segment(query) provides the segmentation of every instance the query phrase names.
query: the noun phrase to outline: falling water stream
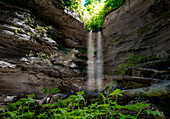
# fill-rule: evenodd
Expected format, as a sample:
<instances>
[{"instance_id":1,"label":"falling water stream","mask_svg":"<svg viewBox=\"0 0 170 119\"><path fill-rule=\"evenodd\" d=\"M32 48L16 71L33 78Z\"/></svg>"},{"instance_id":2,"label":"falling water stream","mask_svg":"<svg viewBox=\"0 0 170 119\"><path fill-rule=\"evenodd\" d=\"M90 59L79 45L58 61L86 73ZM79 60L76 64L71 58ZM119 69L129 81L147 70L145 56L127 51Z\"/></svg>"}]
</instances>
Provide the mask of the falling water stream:
<instances>
[{"instance_id":1,"label":"falling water stream","mask_svg":"<svg viewBox=\"0 0 170 119\"><path fill-rule=\"evenodd\" d=\"M98 34L97 45L97 53L96 68L97 71L96 72L97 77L96 75L97 80L97 84L98 90L99 92L102 88L102 81L103 67L102 52L102 48L101 37L101 33L99 30Z\"/></svg>"},{"instance_id":2,"label":"falling water stream","mask_svg":"<svg viewBox=\"0 0 170 119\"><path fill-rule=\"evenodd\" d=\"M94 89L93 85L94 87L95 85L95 69L94 54L94 43L92 37L92 31L89 32L88 47L88 89L89 91L93 91Z\"/></svg>"},{"instance_id":3,"label":"falling water stream","mask_svg":"<svg viewBox=\"0 0 170 119\"><path fill-rule=\"evenodd\" d=\"M97 47L96 51L97 53L97 57L95 57L95 42L93 36L92 31L89 32L88 49L88 90L91 91L99 91L97 92L101 91L102 87L102 80L103 68L102 51L102 47L101 32L98 32L98 35L96 43Z\"/></svg>"}]
</instances>

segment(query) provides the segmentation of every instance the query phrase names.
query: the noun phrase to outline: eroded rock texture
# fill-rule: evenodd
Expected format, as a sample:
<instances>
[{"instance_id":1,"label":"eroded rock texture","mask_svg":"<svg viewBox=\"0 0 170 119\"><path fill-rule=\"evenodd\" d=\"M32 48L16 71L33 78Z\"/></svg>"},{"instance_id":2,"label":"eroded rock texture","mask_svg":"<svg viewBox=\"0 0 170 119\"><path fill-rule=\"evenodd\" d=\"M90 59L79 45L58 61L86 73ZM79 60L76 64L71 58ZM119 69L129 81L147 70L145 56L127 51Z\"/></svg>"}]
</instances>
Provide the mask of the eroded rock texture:
<instances>
[{"instance_id":1,"label":"eroded rock texture","mask_svg":"<svg viewBox=\"0 0 170 119\"><path fill-rule=\"evenodd\" d=\"M168 0L152 0L148 1L144 0L126 0L124 4L118 9L109 14L106 18L103 27L103 34L104 42L103 40L104 52L104 70L106 74L111 74L113 73L115 69L114 68L124 61L124 58L128 56L127 55L128 53L135 54L141 56L156 56L161 57L163 58L168 56L170 52L170 1Z\"/></svg>"},{"instance_id":2,"label":"eroded rock texture","mask_svg":"<svg viewBox=\"0 0 170 119\"><path fill-rule=\"evenodd\" d=\"M76 20L80 18L74 18L73 16L69 15L65 12L64 13L64 9L60 9L56 8L59 7L63 6L59 3L57 2L60 0L39 0L41 1L33 0L28 0L30 1L24 0L16 0L10 1L12 0L7 0L8 2L19 5L23 7L25 7L31 10L36 16L37 17L44 20L47 23L54 26L57 30L55 30L55 34L57 34L58 35L54 38L59 42L62 42L62 45L66 46L64 47L77 48L86 48L88 31L87 30L82 23L78 20Z\"/></svg>"},{"instance_id":3,"label":"eroded rock texture","mask_svg":"<svg viewBox=\"0 0 170 119\"><path fill-rule=\"evenodd\" d=\"M26 8L22 8L23 4L21 6L17 6L5 2L2 0L0 2L0 102L2 102L4 96L9 95L15 95L21 97L30 94L35 93L36 98L43 98L44 96L41 90L44 87L55 87L60 89L62 93L71 94L71 90L78 91L78 88L74 86L73 82L70 81L73 80L81 81L85 80L86 72L86 64L87 56L82 51L86 51L86 47L87 29L84 28L82 23L71 16L63 12L63 10L56 8L51 1L47 0L37 1L38 0L22 1L18 1L17 4L26 2ZM45 28L51 25L51 28Z\"/></svg>"},{"instance_id":4,"label":"eroded rock texture","mask_svg":"<svg viewBox=\"0 0 170 119\"><path fill-rule=\"evenodd\" d=\"M35 30L35 26L34 28L29 25L29 23L27 24L25 20L29 18L29 17L33 17L32 13L28 10L24 9L14 6L8 5L4 3L0 2L1 7L0 8L0 57L17 57L26 56L30 51L31 50L34 52L43 52L48 54L53 53L55 53L58 48L56 42L50 39L45 35L47 34L42 34ZM37 32L38 34L34 36L31 34L35 34Z\"/></svg>"}]
</instances>

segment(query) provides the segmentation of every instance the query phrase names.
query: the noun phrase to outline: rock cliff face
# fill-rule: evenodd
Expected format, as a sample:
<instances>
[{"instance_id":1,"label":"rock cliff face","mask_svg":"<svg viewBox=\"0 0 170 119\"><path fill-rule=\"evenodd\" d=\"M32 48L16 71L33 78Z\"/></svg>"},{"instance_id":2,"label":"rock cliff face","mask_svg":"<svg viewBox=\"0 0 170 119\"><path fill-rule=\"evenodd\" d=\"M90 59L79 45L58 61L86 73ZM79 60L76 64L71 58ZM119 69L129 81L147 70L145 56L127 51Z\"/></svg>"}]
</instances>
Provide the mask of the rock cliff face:
<instances>
[{"instance_id":1,"label":"rock cliff face","mask_svg":"<svg viewBox=\"0 0 170 119\"><path fill-rule=\"evenodd\" d=\"M137 55L142 56L151 56L166 57L170 52L170 1L168 0L148 0L150 1L144 0L126 0L124 4L118 9L109 14L105 19L105 21L103 27L103 32L102 30L104 41L103 40L104 52L104 68L105 74L111 74L113 73L115 69L114 68L124 61L124 58L128 56L127 55L128 53Z\"/></svg>"},{"instance_id":2,"label":"rock cliff face","mask_svg":"<svg viewBox=\"0 0 170 119\"><path fill-rule=\"evenodd\" d=\"M19 6L25 7L29 9L33 12L35 16L41 19L47 23L54 26L57 30L56 29L55 34L57 34L56 39L64 45L66 46L64 47L79 48L86 48L86 40L88 32L87 30L82 23L72 16L67 14L66 12L62 12L65 10L56 8L58 4L57 1L58 0L43 0L39 1L35 0L28 0L30 1L25 0L25 1L20 0L16 0L10 1L12 0L6 0L9 1L9 2L14 4L16 3L21 5Z\"/></svg>"},{"instance_id":3,"label":"rock cliff face","mask_svg":"<svg viewBox=\"0 0 170 119\"><path fill-rule=\"evenodd\" d=\"M83 84L86 79L87 74L86 70L87 64L87 54L85 54L87 45L88 30L84 28L82 23L66 13L61 9L56 8L53 0L40 0L5 0L13 3L7 3L2 0L0 2L0 79L0 96L4 95L15 95L20 96L28 94L35 93L38 99L43 97L41 89L44 87L56 87L66 94L71 94L71 90L77 91L78 89L74 82L80 85ZM102 32L103 36L104 62L104 67L105 75L114 72L114 67L123 62L127 53L135 54L141 56L150 56L167 57L170 52L170 9L170 2L167 0L154 0L150 1L142 0L126 0L123 6L109 14L106 18L104 23ZM18 6L13 5L17 1L19 2L17 4L22 3ZM53 26L49 29L48 25ZM0 97L0 103L2 98Z\"/></svg>"},{"instance_id":4,"label":"rock cliff face","mask_svg":"<svg viewBox=\"0 0 170 119\"><path fill-rule=\"evenodd\" d=\"M46 37L45 34L41 34L44 36L40 36L40 32L39 34L35 29L30 26L28 22L28 25L25 20L29 18L33 17L31 12L29 10L23 9L18 7L5 4L1 2L0 5L1 5L0 10L0 53L0 57L17 57L26 56L30 51L31 50L34 52L42 52L47 53L47 54L56 52L57 48L58 50L56 42ZM34 34L37 32L38 34L35 36L31 35Z\"/></svg>"},{"instance_id":5,"label":"rock cliff face","mask_svg":"<svg viewBox=\"0 0 170 119\"><path fill-rule=\"evenodd\" d=\"M53 5L52 1L48 0L36 1L38 0L20 1L27 3L24 9L20 6L16 6L5 2L2 0L0 2L0 77L0 102L4 101L3 100L2 95L10 95L23 96L29 94L35 93L37 98L41 98L44 96L41 90L44 87L56 87L60 89L63 93L67 94L71 94L71 90L77 90L77 89L71 80L83 81L86 74L86 61L87 59L86 54L81 53L86 49L86 39L88 35L87 31L84 27L82 23L71 16L67 14L62 10L57 8ZM49 25L53 26L50 29Z\"/></svg>"},{"instance_id":6,"label":"rock cliff face","mask_svg":"<svg viewBox=\"0 0 170 119\"><path fill-rule=\"evenodd\" d=\"M86 44L88 32L84 27L82 23L71 16L65 13L61 9L57 9L50 0L46 0L40 1L31 0L27 2L27 7L32 10L30 11L27 9L23 9L23 8L5 4L1 2L1 15L0 19L1 25L0 24L1 32L1 42L0 40L1 47L0 54L1 52L1 57L4 56L15 56L13 57L20 56L25 56L31 49L35 52L40 52L40 51L48 54L51 53L55 52L57 48L57 44L63 47L72 48L82 48L86 49ZM54 26L50 31L48 34L43 34L42 28L41 27L39 28L30 26L30 25L34 25L35 27L38 23L39 25L47 23L50 25ZM36 18L35 23L31 23L29 22L33 22L31 18ZM43 19L45 23L41 23L43 22L37 19ZM54 38L52 39L54 40L49 39L48 37ZM21 51L22 48L22 53ZM6 52L9 51L11 52Z\"/></svg>"}]
</instances>

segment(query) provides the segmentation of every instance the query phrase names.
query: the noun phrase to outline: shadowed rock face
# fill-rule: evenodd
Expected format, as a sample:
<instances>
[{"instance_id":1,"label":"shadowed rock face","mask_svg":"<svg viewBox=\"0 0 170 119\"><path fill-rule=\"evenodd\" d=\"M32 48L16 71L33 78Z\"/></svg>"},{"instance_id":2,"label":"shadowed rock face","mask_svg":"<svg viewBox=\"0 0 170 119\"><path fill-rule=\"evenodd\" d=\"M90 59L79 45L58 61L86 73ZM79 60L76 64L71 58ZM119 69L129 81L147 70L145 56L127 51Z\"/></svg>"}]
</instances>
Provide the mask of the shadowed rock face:
<instances>
[{"instance_id":1,"label":"shadowed rock face","mask_svg":"<svg viewBox=\"0 0 170 119\"><path fill-rule=\"evenodd\" d=\"M87 29L86 29L82 23L71 16L63 12L63 10L58 9L54 6L54 2L51 1L53 0L43 0L39 1L35 0L30 0L28 4L28 6L31 10L32 8L33 13L39 17L39 18L43 19L47 22L51 24L57 28L59 32L57 33L62 36L62 39L63 43L66 47L77 48L86 48L88 33Z\"/></svg>"},{"instance_id":2,"label":"shadowed rock face","mask_svg":"<svg viewBox=\"0 0 170 119\"><path fill-rule=\"evenodd\" d=\"M78 48L86 48L88 34L88 30L83 26L85 25L76 19L80 19L79 18L75 18L72 16L65 13L63 9L60 9L56 8L57 4L60 4L55 0L41 0L39 1L35 0L23 1L13 0L15 1L6 0L9 1L11 3L19 5L23 7L29 8L36 16L37 17L41 19L47 23L54 26L57 30L56 33L58 37L57 36L58 41L59 39L65 47Z\"/></svg>"},{"instance_id":3,"label":"shadowed rock face","mask_svg":"<svg viewBox=\"0 0 170 119\"><path fill-rule=\"evenodd\" d=\"M12 60L6 59L0 59L0 83L0 95L10 95L23 96L34 93L36 96L36 98L43 98L43 94L41 90L44 87L53 87L61 89L61 92L63 92L66 94L71 94L71 90L76 91L78 91L78 88L74 86L70 80L72 77L75 81L76 80L82 79L83 75L82 76L81 72L77 72L77 68L67 64L65 64L65 61L67 61L71 64L73 59L75 58L71 57L67 58L69 59L65 59L61 60L62 56L58 54L59 55L52 58L42 60L41 58L35 57L27 57L19 59Z\"/></svg>"},{"instance_id":4,"label":"shadowed rock face","mask_svg":"<svg viewBox=\"0 0 170 119\"><path fill-rule=\"evenodd\" d=\"M124 4L118 9L109 14L105 19L105 21L103 27L103 32L102 30L104 41L103 40L104 52L104 70L106 74L108 74L113 73L114 69L114 67L123 62L125 57L128 53L135 54L141 56L155 56L166 57L170 52L170 26L170 1L168 0L153 0L149 1L143 0L126 0Z\"/></svg>"},{"instance_id":5,"label":"shadowed rock face","mask_svg":"<svg viewBox=\"0 0 170 119\"><path fill-rule=\"evenodd\" d=\"M86 50L86 40L88 33L87 29L84 28L82 23L71 16L63 12L63 10L55 8L51 1L47 0L44 0L37 2L37 0L22 1L26 5L26 9L12 4L6 3L1 0L0 3L0 102L2 101L1 96L4 95L9 95L24 96L30 94L35 93L36 98L43 98L43 94L41 90L44 87L55 87L60 89L62 93L68 94L68 95L72 93L71 90L78 91L79 89L73 85L73 83L69 80L84 81L86 73L86 62L87 58L86 54L80 53L78 49ZM52 29L47 30L47 32L42 32L37 30L42 30L36 28L37 25L42 26L48 26L43 24L45 23L52 26ZM27 19L34 18L34 22L32 23ZM31 57L26 57L26 54L30 56Z\"/></svg>"},{"instance_id":6,"label":"shadowed rock face","mask_svg":"<svg viewBox=\"0 0 170 119\"><path fill-rule=\"evenodd\" d=\"M35 34L37 31L24 21L30 17L34 17L30 11L25 9L20 8L15 6L5 4L5 3L0 2L0 57L18 57L25 56L27 53L28 55L31 49L34 52L43 52L47 54L54 53L55 53L58 48L56 42L52 40L47 37L47 34L40 34L40 33L35 36L34 36L29 33ZM36 20L36 22L41 22L37 20Z\"/></svg>"},{"instance_id":7,"label":"shadowed rock face","mask_svg":"<svg viewBox=\"0 0 170 119\"><path fill-rule=\"evenodd\" d=\"M0 44L1 52L1 57L4 56L4 57L9 56L11 57L22 56L29 53L30 50L33 50L35 52L40 52L40 51L48 54L51 53L56 52L54 51L58 49L56 45L61 43L62 47L73 48L82 48L86 49L86 44L88 32L84 27L82 23L71 16L65 13L64 12L63 10L59 9L54 6L52 1L48 0L44 0L40 1L31 0L29 1L24 1L27 6L23 6L28 8L32 11L30 11L27 9L22 9L24 8L14 6L1 2L1 9L0 25L1 39ZM38 20L38 18L43 20L46 24L54 26L50 31L49 29L48 35L44 34L40 36L40 34L33 37L32 36L33 32L34 34L36 32L35 27L33 28L24 21L30 17L35 18L36 17L34 27L38 24L43 24L42 21ZM55 42L49 39L48 37L52 37ZM16 2L19 3L24 3L24 2L20 1ZM11 52L6 52L7 50L6 49ZM30 34L31 31L32 34ZM22 53L21 51L22 48Z\"/></svg>"}]
</instances>

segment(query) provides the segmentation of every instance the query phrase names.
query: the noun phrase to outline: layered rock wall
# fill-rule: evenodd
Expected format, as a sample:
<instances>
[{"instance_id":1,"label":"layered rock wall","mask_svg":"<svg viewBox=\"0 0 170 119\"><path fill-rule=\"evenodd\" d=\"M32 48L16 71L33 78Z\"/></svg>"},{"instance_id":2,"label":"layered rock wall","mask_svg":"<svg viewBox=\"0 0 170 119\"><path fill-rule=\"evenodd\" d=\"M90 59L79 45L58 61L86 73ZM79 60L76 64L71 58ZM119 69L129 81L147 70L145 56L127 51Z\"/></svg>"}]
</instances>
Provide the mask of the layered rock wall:
<instances>
[{"instance_id":1,"label":"layered rock wall","mask_svg":"<svg viewBox=\"0 0 170 119\"><path fill-rule=\"evenodd\" d=\"M0 11L1 12L0 17L0 23L1 21L0 28L0 33L1 38L0 43L1 49L0 51L1 55L0 57L4 56L5 57L9 56L10 57L23 56L27 54L32 50L35 52L43 52L48 54L51 53L55 52L58 48L58 46L68 48L81 48L86 49L86 45L88 34L88 32L81 22L69 15L64 12L63 10L56 8L51 0L46 0L38 1L34 0L26 1L22 2L21 0L15 3L20 4L18 2L25 3L23 6L30 9L30 10L19 7L2 2L3 0L0 2L1 6ZM38 33L37 35L34 35L37 31L42 29L35 30L37 28L30 26L30 23L26 23L26 19L28 22L28 18L36 18L34 23L33 24L34 26L44 24L53 26L53 28L49 30L48 34L42 34ZM54 40L50 40L49 37L53 39ZM6 51L11 51L9 52Z\"/></svg>"},{"instance_id":2,"label":"layered rock wall","mask_svg":"<svg viewBox=\"0 0 170 119\"><path fill-rule=\"evenodd\" d=\"M57 30L56 29L55 34L57 34L56 40L57 40L62 43L65 47L78 48L86 48L87 41L88 31L84 26L85 25L72 16L63 11L65 10L63 9L59 9L56 7L58 3L57 2L56 0L41 0L39 1L35 0L23 1L13 0L15 1L6 0L9 1L11 3L19 5L23 7L25 7L31 10L34 14L37 17L49 24L54 26Z\"/></svg>"},{"instance_id":3,"label":"layered rock wall","mask_svg":"<svg viewBox=\"0 0 170 119\"><path fill-rule=\"evenodd\" d=\"M166 57L170 52L170 1L168 0L148 0L150 1L144 0L126 0L124 4L118 9L109 14L105 19L102 32L104 40L103 44L104 48L104 70L106 74L112 74L115 69L115 67L122 63L123 63L125 57L127 57L127 54L135 54L141 56L151 56Z\"/></svg>"},{"instance_id":4,"label":"layered rock wall","mask_svg":"<svg viewBox=\"0 0 170 119\"><path fill-rule=\"evenodd\" d=\"M75 90L77 89L73 84L73 80L79 81L79 83L81 79L83 81L86 74L86 66L87 54L82 53L86 51L86 44L88 33L87 29L85 29L82 23L71 16L63 12L63 10L56 8L50 0L39 0L19 1L15 3L19 4L19 2L24 3L18 6L4 2L4 0L0 0L0 104L3 100L3 96L10 95L23 96L34 93L36 96L36 98L41 98L44 96L41 90L44 87L55 87L60 89L62 93L71 94L71 90ZM48 27L50 24L52 27L48 29ZM21 7L26 4L25 8Z\"/></svg>"},{"instance_id":5,"label":"layered rock wall","mask_svg":"<svg viewBox=\"0 0 170 119\"><path fill-rule=\"evenodd\" d=\"M34 52L43 52L48 54L56 52L57 48L58 50L56 42L50 39L44 34L43 33L40 37L40 33L37 33L37 35L33 36L37 31L27 23L26 22L25 20L29 18L33 17L31 11L14 6L1 2L0 3L0 57L19 57L26 56L31 50ZM39 21L37 20L36 20L37 22Z\"/></svg>"}]
</instances>

